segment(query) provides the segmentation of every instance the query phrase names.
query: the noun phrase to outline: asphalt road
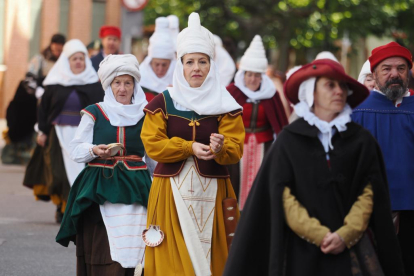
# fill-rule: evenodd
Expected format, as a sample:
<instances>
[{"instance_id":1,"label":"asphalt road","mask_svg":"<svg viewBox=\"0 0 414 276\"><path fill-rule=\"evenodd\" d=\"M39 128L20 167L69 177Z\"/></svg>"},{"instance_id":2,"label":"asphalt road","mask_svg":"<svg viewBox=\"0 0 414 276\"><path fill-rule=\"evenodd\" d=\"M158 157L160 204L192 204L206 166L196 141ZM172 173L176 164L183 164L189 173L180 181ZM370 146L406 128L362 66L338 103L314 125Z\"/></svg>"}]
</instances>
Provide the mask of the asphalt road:
<instances>
[{"instance_id":1,"label":"asphalt road","mask_svg":"<svg viewBox=\"0 0 414 276\"><path fill-rule=\"evenodd\" d=\"M22 182L25 168L22 166L8 166L0 164L0 276L23 276L30 275L37 276L61 276L70 275L72 276L76 274L76 266L75 247L72 242L68 248L63 247L55 242L55 237L60 226L54 222L54 218L55 206L50 202L35 201L34 197L31 190L22 186Z\"/></svg>"}]
</instances>

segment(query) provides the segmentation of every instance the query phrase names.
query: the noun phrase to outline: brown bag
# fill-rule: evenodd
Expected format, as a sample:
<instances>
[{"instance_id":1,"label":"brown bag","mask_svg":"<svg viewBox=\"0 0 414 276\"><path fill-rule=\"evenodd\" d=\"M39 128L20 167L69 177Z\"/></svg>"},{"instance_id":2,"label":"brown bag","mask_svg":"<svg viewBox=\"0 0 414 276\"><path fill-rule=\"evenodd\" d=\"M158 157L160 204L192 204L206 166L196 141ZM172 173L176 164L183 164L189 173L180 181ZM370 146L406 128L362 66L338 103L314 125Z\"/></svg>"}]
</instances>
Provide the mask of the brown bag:
<instances>
[{"instance_id":1,"label":"brown bag","mask_svg":"<svg viewBox=\"0 0 414 276\"><path fill-rule=\"evenodd\" d=\"M233 198L225 198L222 202L225 229L226 235L227 245L228 249L229 249L233 239L236 228L238 222L237 215L237 200Z\"/></svg>"}]
</instances>

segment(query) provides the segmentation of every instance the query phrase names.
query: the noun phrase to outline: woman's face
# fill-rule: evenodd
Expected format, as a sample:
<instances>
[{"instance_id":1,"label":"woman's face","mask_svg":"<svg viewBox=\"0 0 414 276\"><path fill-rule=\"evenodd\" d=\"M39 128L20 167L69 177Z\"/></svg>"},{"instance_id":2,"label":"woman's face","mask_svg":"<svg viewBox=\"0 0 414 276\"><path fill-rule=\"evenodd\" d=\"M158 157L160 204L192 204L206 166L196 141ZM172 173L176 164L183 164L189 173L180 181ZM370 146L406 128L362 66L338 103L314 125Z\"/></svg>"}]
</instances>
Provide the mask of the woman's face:
<instances>
[{"instance_id":1,"label":"woman's face","mask_svg":"<svg viewBox=\"0 0 414 276\"><path fill-rule=\"evenodd\" d=\"M374 89L375 83L375 79L374 79L372 74L368 74L366 77L365 82L364 80L364 85L370 90L368 91L372 91Z\"/></svg>"},{"instance_id":2,"label":"woman's face","mask_svg":"<svg viewBox=\"0 0 414 276\"><path fill-rule=\"evenodd\" d=\"M203 83L209 72L210 68L210 60L207 54L200 53L190 53L192 54L187 54L183 56L182 60L184 71L184 76L187 81L191 87L195 88L200 87Z\"/></svg>"},{"instance_id":3,"label":"woman's face","mask_svg":"<svg viewBox=\"0 0 414 276\"><path fill-rule=\"evenodd\" d=\"M153 58L150 63L152 69L158 78L161 78L166 75L167 72L169 68L171 61L172 60L166 59Z\"/></svg>"},{"instance_id":4,"label":"woman's face","mask_svg":"<svg viewBox=\"0 0 414 276\"><path fill-rule=\"evenodd\" d=\"M332 119L336 117L344 108L346 103L347 97L347 89L346 84L337 80L332 79L324 77L320 77L317 81L315 86L314 99L314 111L317 116L322 119L328 118ZM321 114L326 118L321 118L320 114Z\"/></svg>"},{"instance_id":5,"label":"woman's face","mask_svg":"<svg viewBox=\"0 0 414 276\"><path fill-rule=\"evenodd\" d=\"M262 74L260 73L248 71L246 71L244 75L244 82L246 87L252 91L256 91L259 89L262 79Z\"/></svg>"},{"instance_id":6,"label":"woman's face","mask_svg":"<svg viewBox=\"0 0 414 276\"><path fill-rule=\"evenodd\" d=\"M69 57L69 62L70 68L73 74L78 74L82 73L85 69L86 64L85 63L85 57L84 53L80 52L77 52Z\"/></svg>"},{"instance_id":7,"label":"woman's face","mask_svg":"<svg viewBox=\"0 0 414 276\"><path fill-rule=\"evenodd\" d=\"M133 92L134 92L134 85L135 85L133 77L129 75L121 75L116 77L115 77L111 84L111 87L115 98L117 102L118 102L125 105L131 104Z\"/></svg>"}]
</instances>

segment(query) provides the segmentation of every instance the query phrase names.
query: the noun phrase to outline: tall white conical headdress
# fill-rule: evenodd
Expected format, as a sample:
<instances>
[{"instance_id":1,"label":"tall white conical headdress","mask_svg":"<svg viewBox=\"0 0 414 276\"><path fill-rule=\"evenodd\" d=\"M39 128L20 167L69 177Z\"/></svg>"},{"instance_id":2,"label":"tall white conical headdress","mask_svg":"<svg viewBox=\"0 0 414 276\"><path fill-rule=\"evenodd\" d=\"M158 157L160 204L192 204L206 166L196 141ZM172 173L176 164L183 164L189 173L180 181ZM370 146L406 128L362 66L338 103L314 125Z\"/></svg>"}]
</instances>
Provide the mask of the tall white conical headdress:
<instances>
[{"instance_id":1,"label":"tall white conical headdress","mask_svg":"<svg viewBox=\"0 0 414 276\"><path fill-rule=\"evenodd\" d=\"M234 77L234 75L236 71L236 66L233 59L223 46L223 43L220 37L216 35L213 35L214 39L215 47L215 61L220 74L220 78L221 84L227 87L230 84Z\"/></svg>"},{"instance_id":2,"label":"tall white conical headdress","mask_svg":"<svg viewBox=\"0 0 414 276\"><path fill-rule=\"evenodd\" d=\"M153 34L149 40L148 54L151 58L170 59L175 59L175 55L174 42L171 35L169 27L169 20L165 17L158 17L155 22L155 30Z\"/></svg>"},{"instance_id":3,"label":"tall white conical headdress","mask_svg":"<svg viewBox=\"0 0 414 276\"><path fill-rule=\"evenodd\" d=\"M205 27L201 26L199 14L194 12L190 14L188 22L188 27L182 30L179 34L177 38L177 57L180 58L188 53L202 53L207 54L210 58L214 59L214 41L212 33L207 29Z\"/></svg>"},{"instance_id":4,"label":"tall white conical headdress","mask_svg":"<svg viewBox=\"0 0 414 276\"><path fill-rule=\"evenodd\" d=\"M239 69L246 71L250 71L254 72L265 73L267 69L268 63L265 52L261 37L259 35L255 35L255 36L241 59Z\"/></svg>"},{"instance_id":5,"label":"tall white conical headdress","mask_svg":"<svg viewBox=\"0 0 414 276\"><path fill-rule=\"evenodd\" d=\"M236 101L220 82L220 75L217 69L214 59L214 42L212 33L205 28L201 26L198 13L193 13L189 16L188 27L181 31L177 39L177 60L174 72L172 87L167 87L175 106L177 104L183 108L193 111L200 115L212 115L223 114L243 108ZM190 84L184 76L184 68L181 59L185 54L202 53L210 56L210 66L209 71L200 87L191 87ZM206 274L196 271L196 275ZM209 271L209 265L204 268Z\"/></svg>"},{"instance_id":6,"label":"tall white conical headdress","mask_svg":"<svg viewBox=\"0 0 414 276\"><path fill-rule=\"evenodd\" d=\"M172 37L174 49L176 52L177 46L177 37L179 33L179 18L175 15L170 15L166 18L169 20L169 28L171 37Z\"/></svg>"}]
</instances>

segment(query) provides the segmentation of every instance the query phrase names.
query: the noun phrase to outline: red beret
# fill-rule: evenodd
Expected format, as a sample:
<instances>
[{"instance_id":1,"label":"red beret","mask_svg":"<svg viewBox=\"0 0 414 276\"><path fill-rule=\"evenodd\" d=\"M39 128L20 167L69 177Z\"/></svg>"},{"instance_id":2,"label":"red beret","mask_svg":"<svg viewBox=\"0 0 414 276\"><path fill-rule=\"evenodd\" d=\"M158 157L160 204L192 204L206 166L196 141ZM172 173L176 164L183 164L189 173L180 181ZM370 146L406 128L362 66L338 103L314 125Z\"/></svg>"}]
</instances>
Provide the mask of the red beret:
<instances>
[{"instance_id":1,"label":"red beret","mask_svg":"<svg viewBox=\"0 0 414 276\"><path fill-rule=\"evenodd\" d=\"M372 73L374 69L376 65L377 65L384 60L391 57L401 57L406 59L408 63L409 68L411 69L412 67L412 56L409 50L395 42L391 42L385 45L381 46L380 46L372 50L371 55L369 58L370 63L371 67L371 71Z\"/></svg>"},{"instance_id":2,"label":"red beret","mask_svg":"<svg viewBox=\"0 0 414 276\"><path fill-rule=\"evenodd\" d=\"M298 70L292 74L284 84L284 92L289 101L294 104L299 103L298 94L301 83L312 77L325 77L346 82L349 89L353 91L353 92L347 99L348 104L353 108L362 103L369 94L369 92L367 88L356 80L347 75L346 74L341 64L330 59L321 59L313 61L312 63L303 66Z\"/></svg>"},{"instance_id":3,"label":"red beret","mask_svg":"<svg viewBox=\"0 0 414 276\"><path fill-rule=\"evenodd\" d=\"M112 26L103 26L100 28L100 32L99 34L100 38L103 38L110 35L118 37L120 40L121 38L121 31L118 27Z\"/></svg>"}]
</instances>

